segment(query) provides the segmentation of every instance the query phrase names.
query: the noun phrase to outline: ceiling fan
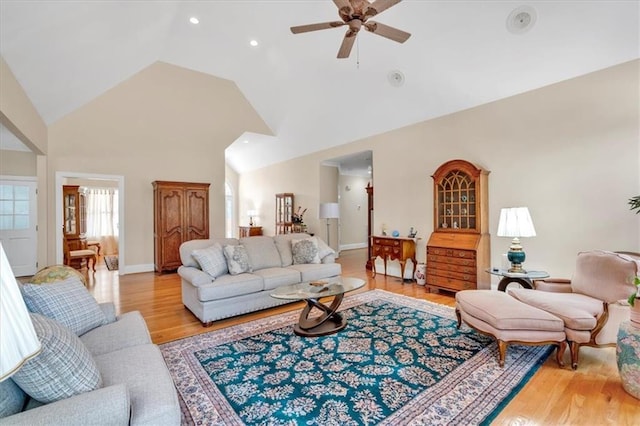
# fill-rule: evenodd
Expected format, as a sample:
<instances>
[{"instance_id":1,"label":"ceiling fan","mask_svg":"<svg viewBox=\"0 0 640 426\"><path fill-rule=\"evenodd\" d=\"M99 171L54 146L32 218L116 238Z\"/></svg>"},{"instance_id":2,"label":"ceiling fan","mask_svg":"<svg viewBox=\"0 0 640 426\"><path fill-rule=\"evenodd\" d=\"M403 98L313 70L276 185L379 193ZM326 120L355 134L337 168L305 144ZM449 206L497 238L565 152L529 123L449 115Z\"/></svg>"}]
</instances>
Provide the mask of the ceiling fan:
<instances>
[{"instance_id":1,"label":"ceiling fan","mask_svg":"<svg viewBox=\"0 0 640 426\"><path fill-rule=\"evenodd\" d=\"M305 25L291 27L292 34L296 34L320 30L340 27L345 25L349 26L337 55L338 58L348 58L352 49L356 37L362 26L368 31L400 43L404 43L409 38L411 34L401 30L376 22L368 20L400 2L402 0L375 0L371 3L367 0L332 0L338 8L339 15L342 21L335 21Z\"/></svg>"}]
</instances>

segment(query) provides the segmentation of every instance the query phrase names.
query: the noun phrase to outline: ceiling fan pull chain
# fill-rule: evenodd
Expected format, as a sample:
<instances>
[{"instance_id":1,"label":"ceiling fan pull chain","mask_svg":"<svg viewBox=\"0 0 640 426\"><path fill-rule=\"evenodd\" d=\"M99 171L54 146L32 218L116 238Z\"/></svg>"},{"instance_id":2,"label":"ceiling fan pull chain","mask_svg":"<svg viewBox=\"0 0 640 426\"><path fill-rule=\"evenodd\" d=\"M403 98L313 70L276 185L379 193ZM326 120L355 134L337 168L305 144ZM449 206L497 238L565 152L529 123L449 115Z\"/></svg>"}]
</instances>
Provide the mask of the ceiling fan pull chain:
<instances>
[{"instance_id":1,"label":"ceiling fan pull chain","mask_svg":"<svg viewBox=\"0 0 640 426\"><path fill-rule=\"evenodd\" d=\"M357 69L359 70L360 61L359 60L359 38L357 38L356 41L356 53Z\"/></svg>"}]
</instances>

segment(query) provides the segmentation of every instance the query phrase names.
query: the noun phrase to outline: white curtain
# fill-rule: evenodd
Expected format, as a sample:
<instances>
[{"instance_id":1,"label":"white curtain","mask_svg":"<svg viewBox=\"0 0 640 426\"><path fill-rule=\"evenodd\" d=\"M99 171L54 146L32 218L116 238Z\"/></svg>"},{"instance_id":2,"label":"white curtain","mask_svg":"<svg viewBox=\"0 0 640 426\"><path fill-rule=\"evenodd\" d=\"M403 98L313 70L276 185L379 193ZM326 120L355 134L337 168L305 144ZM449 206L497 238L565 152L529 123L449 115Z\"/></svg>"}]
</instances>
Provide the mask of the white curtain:
<instances>
[{"instance_id":1,"label":"white curtain","mask_svg":"<svg viewBox=\"0 0 640 426\"><path fill-rule=\"evenodd\" d=\"M114 188L87 188L86 193L86 201L87 239L99 241L102 249L101 254L106 255L117 254L118 246L118 229L119 225L118 210L118 190Z\"/></svg>"}]
</instances>

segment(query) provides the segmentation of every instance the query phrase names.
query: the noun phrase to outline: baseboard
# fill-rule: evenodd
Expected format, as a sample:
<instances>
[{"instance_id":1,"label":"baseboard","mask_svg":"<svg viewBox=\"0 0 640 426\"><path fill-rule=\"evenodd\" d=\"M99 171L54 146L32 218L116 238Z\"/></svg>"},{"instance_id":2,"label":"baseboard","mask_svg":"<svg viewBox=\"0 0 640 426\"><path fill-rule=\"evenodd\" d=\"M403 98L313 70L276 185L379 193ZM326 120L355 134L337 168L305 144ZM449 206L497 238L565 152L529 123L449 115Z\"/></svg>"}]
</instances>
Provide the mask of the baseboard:
<instances>
[{"instance_id":1,"label":"baseboard","mask_svg":"<svg viewBox=\"0 0 640 426\"><path fill-rule=\"evenodd\" d=\"M137 273L150 272L154 272L155 270L155 265L153 264L139 264L137 265L126 265L124 269L120 269L122 275Z\"/></svg>"},{"instance_id":2,"label":"baseboard","mask_svg":"<svg viewBox=\"0 0 640 426\"><path fill-rule=\"evenodd\" d=\"M341 250L339 251L348 250L359 249L363 248L367 248L367 244L366 242L364 243L357 243L340 245L339 249Z\"/></svg>"}]
</instances>

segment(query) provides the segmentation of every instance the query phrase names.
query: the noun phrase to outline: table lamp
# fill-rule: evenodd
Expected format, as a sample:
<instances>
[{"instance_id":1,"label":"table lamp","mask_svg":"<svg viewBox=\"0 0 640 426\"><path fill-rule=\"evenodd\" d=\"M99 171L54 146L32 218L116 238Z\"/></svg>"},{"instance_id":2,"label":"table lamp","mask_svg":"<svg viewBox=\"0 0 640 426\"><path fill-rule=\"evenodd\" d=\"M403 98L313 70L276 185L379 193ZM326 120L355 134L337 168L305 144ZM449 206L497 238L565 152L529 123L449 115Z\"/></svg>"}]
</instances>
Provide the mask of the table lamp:
<instances>
[{"instance_id":1,"label":"table lamp","mask_svg":"<svg viewBox=\"0 0 640 426\"><path fill-rule=\"evenodd\" d=\"M519 239L521 237L531 237L536 236L535 230L529 211L527 207L513 207L511 208L503 208L501 210L498 228L496 235L502 237L512 237L513 239L507 255L508 259L511 263L511 267L507 272L518 273L526 273L522 266L526 257Z\"/></svg>"},{"instance_id":2,"label":"table lamp","mask_svg":"<svg viewBox=\"0 0 640 426\"><path fill-rule=\"evenodd\" d=\"M253 218L254 216L258 216L258 211L253 209L247 211L247 215L249 216L249 226L254 226Z\"/></svg>"},{"instance_id":3,"label":"table lamp","mask_svg":"<svg viewBox=\"0 0 640 426\"><path fill-rule=\"evenodd\" d=\"M331 246L330 245L330 228L329 219L339 218L339 203L321 203L319 209L319 219L326 219L327 233L327 245Z\"/></svg>"},{"instance_id":4,"label":"table lamp","mask_svg":"<svg viewBox=\"0 0 640 426\"><path fill-rule=\"evenodd\" d=\"M16 372L30 359L37 355L41 349L41 345L38 339L30 317L7 258L3 247L0 242L0 345L2 352L0 359L0 382L8 378Z\"/></svg>"}]
</instances>

